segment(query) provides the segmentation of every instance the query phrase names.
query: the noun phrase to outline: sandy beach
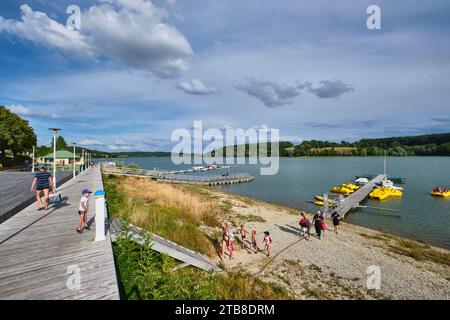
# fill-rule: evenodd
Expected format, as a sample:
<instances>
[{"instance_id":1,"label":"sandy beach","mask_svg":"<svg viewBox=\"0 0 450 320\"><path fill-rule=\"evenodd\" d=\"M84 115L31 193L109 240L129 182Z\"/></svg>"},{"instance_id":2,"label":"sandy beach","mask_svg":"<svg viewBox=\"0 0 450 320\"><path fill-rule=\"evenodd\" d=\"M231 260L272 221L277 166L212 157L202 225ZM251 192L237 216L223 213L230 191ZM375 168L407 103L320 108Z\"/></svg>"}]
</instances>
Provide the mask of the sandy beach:
<instances>
[{"instance_id":1,"label":"sandy beach","mask_svg":"<svg viewBox=\"0 0 450 320\"><path fill-rule=\"evenodd\" d=\"M263 231L269 231L273 240L270 258L261 252L256 254L240 249L237 240L232 260L225 258L224 265L227 270L243 269L260 278L279 283L292 293L295 299L450 299L450 270L449 251L440 248L430 247L419 242L376 231L347 223L341 222L339 234L334 234L332 222L327 219L327 229L321 241L314 236L314 227L311 228L312 238L310 242L299 236L299 211L268 203L214 190L208 189L212 195L231 206L226 220L238 239L239 226L244 223L247 230L256 229L258 233L258 246L263 249ZM368 266L379 266L381 273L381 286L379 290L367 290ZM311 221L313 216L306 214Z\"/></svg>"}]
</instances>

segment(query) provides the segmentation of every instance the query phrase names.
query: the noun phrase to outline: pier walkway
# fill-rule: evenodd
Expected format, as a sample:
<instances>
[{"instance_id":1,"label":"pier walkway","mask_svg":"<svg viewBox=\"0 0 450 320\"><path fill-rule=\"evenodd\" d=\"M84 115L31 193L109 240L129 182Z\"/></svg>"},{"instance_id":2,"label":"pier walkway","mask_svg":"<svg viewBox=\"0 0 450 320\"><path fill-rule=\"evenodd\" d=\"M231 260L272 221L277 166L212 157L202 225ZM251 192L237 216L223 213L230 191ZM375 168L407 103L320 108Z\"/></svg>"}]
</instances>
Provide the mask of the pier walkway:
<instances>
[{"instance_id":1,"label":"pier walkway","mask_svg":"<svg viewBox=\"0 0 450 320\"><path fill-rule=\"evenodd\" d=\"M176 174L172 172L159 171L155 170L138 169L122 167L118 167L113 165L102 165L102 169L105 174L146 178L161 182L174 183L194 184L211 186L250 182L255 178L251 175L240 173L234 174L227 176L208 176L188 175Z\"/></svg>"},{"instance_id":2,"label":"pier walkway","mask_svg":"<svg viewBox=\"0 0 450 320\"><path fill-rule=\"evenodd\" d=\"M47 211L43 210L38 211L36 202L29 206L1 224L0 225L0 299L51 299L119 299L119 291L111 243L109 235L104 241L95 242L95 224L93 220L94 210L94 200L90 199L90 208L87 219L91 219L91 230L86 230L80 235L74 230L79 218L77 213L82 189L87 187L93 191L103 189L101 175L99 167L92 167L59 187L58 190L65 201L51 205Z\"/></svg>"},{"instance_id":3,"label":"pier walkway","mask_svg":"<svg viewBox=\"0 0 450 320\"><path fill-rule=\"evenodd\" d=\"M340 202L338 206L335 210L340 214L343 219L347 213L351 210L357 208L364 199L366 199L370 192L374 189L376 185L384 179L387 175L380 174L363 186L350 195Z\"/></svg>"}]
</instances>

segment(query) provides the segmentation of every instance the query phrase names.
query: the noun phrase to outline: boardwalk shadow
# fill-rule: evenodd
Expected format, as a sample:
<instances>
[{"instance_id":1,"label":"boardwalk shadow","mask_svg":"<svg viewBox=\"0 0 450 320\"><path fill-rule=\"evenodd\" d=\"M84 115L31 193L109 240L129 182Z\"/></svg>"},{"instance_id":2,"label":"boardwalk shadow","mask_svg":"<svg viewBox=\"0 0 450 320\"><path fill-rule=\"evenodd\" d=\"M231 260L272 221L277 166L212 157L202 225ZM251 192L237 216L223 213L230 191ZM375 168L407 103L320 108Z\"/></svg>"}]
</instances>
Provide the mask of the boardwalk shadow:
<instances>
[{"instance_id":1,"label":"boardwalk shadow","mask_svg":"<svg viewBox=\"0 0 450 320\"><path fill-rule=\"evenodd\" d=\"M69 206L71 205L68 203L67 202L68 198L67 197L63 197L65 198L62 198L62 201L56 202L54 203L52 208L55 210Z\"/></svg>"},{"instance_id":2,"label":"boardwalk shadow","mask_svg":"<svg viewBox=\"0 0 450 320\"><path fill-rule=\"evenodd\" d=\"M274 225L276 226L282 231L293 234L298 235L300 231L293 227L287 226L289 225L285 226L281 226L276 224ZM296 230L293 230L294 229Z\"/></svg>"}]
</instances>

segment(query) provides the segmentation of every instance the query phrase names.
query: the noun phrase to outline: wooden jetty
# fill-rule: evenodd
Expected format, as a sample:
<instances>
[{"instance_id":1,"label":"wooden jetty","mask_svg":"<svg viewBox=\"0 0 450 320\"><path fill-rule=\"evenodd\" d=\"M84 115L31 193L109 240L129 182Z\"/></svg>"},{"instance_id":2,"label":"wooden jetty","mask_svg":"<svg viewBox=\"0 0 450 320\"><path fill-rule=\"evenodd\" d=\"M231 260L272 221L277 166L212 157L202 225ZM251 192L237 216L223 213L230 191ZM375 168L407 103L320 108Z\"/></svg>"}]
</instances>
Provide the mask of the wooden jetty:
<instances>
[{"instance_id":1,"label":"wooden jetty","mask_svg":"<svg viewBox=\"0 0 450 320\"><path fill-rule=\"evenodd\" d=\"M364 199L366 199L369 194L375 187L379 183L386 178L386 174L380 174L371 180L366 184L344 199L339 204L335 209L341 216L343 219L347 213L351 210L357 208Z\"/></svg>"},{"instance_id":2,"label":"wooden jetty","mask_svg":"<svg viewBox=\"0 0 450 320\"><path fill-rule=\"evenodd\" d=\"M169 172L154 170L138 169L122 167L118 167L113 165L107 165L103 164L102 169L103 173L113 175L149 178L156 181L170 183L176 183L191 184L212 186L241 183L246 183L252 181L254 177L247 174L234 174L226 176L208 176L188 175L172 174Z\"/></svg>"},{"instance_id":3,"label":"wooden jetty","mask_svg":"<svg viewBox=\"0 0 450 320\"><path fill-rule=\"evenodd\" d=\"M111 241L109 236L103 241L95 241L95 222L92 222L91 230L86 230L80 235L74 230L79 218L77 213L82 189L89 188L95 191L103 189L101 173L99 167L93 167L80 174L76 179L72 179L59 187L59 191L63 198L63 202L52 204L47 211L43 210L39 211L35 202L0 225L0 299L29 299L33 300L60 299L120 299ZM91 198L88 219L93 219L94 200Z\"/></svg>"},{"instance_id":4,"label":"wooden jetty","mask_svg":"<svg viewBox=\"0 0 450 320\"><path fill-rule=\"evenodd\" d=\"M177 260L183 262L176 269L190 265L206 271L221 272L220 268L210 262L211 261L199 253L184 247L157 235L152 234L151 237L152 250L166 254ZM141 244L148 244L148 241L144 234L144 230L134 225L130 224L124 229L122 221L115 219L111 219L109 229L113 242L121 232L124 232L126 236Z\"/></svg>"}]
</instances>

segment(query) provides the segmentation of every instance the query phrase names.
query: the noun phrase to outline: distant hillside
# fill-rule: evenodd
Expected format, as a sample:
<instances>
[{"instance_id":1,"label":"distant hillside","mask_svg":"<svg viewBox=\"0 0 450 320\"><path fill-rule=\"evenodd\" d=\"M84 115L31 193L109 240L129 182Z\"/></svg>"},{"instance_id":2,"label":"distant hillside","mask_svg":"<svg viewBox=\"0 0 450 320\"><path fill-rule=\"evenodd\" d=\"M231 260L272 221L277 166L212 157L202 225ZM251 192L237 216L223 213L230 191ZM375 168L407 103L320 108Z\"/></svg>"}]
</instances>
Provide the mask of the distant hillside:
<instances>
[{"instance_id":1,"label":"distant hillside","mask_svg":"<svg viewBox=\"0 0 450 320\"><path fill-rule=\"evenodd\" d=\"M171 156L171 152L168 152L157 151L153 152L123 152L113 153L109 153L110 157L125 158L129 158L148 157L166 157Z\"/></svg>"},{"instance_id":2,"label":"distant hillside","mask_svg":"<svg viewBox=\"0 0 450 320\"><path fill-rule=\"evenodd\" d=\"M325 141L318 141L314 140L308 141L304 141L299 145L296 146L292 156L381 156L386 151L388 156L450 156L450 133L445 133L441 134L437 134L414 136L409 136L369 139L362 139L352 143L344 141L337 143Z\"/></svg>"},{"instance_id":3,"label":"distant hillside","mask_svg":"<svg viewBox=\"0 0 450 320\"><path fill-rule=\"evenodd\" d=\"M388 156L450 156L450 133L444 133L442 134L437 134L414 136L395 137L371 139L364 139L354 142L341 141L340 143L335 142L315 140L305 141L298 145L295 145L290 142L280 142L279 147L279 155L282 156L375 156L383 156L386 150ZM224 155L227 149L233 148L236 155L237 145L223 148ZM246 156L248 156L248 152L249 144L245 144ZM215 154L214 150L211 154Z\"/></svg>"}]
</instances>

